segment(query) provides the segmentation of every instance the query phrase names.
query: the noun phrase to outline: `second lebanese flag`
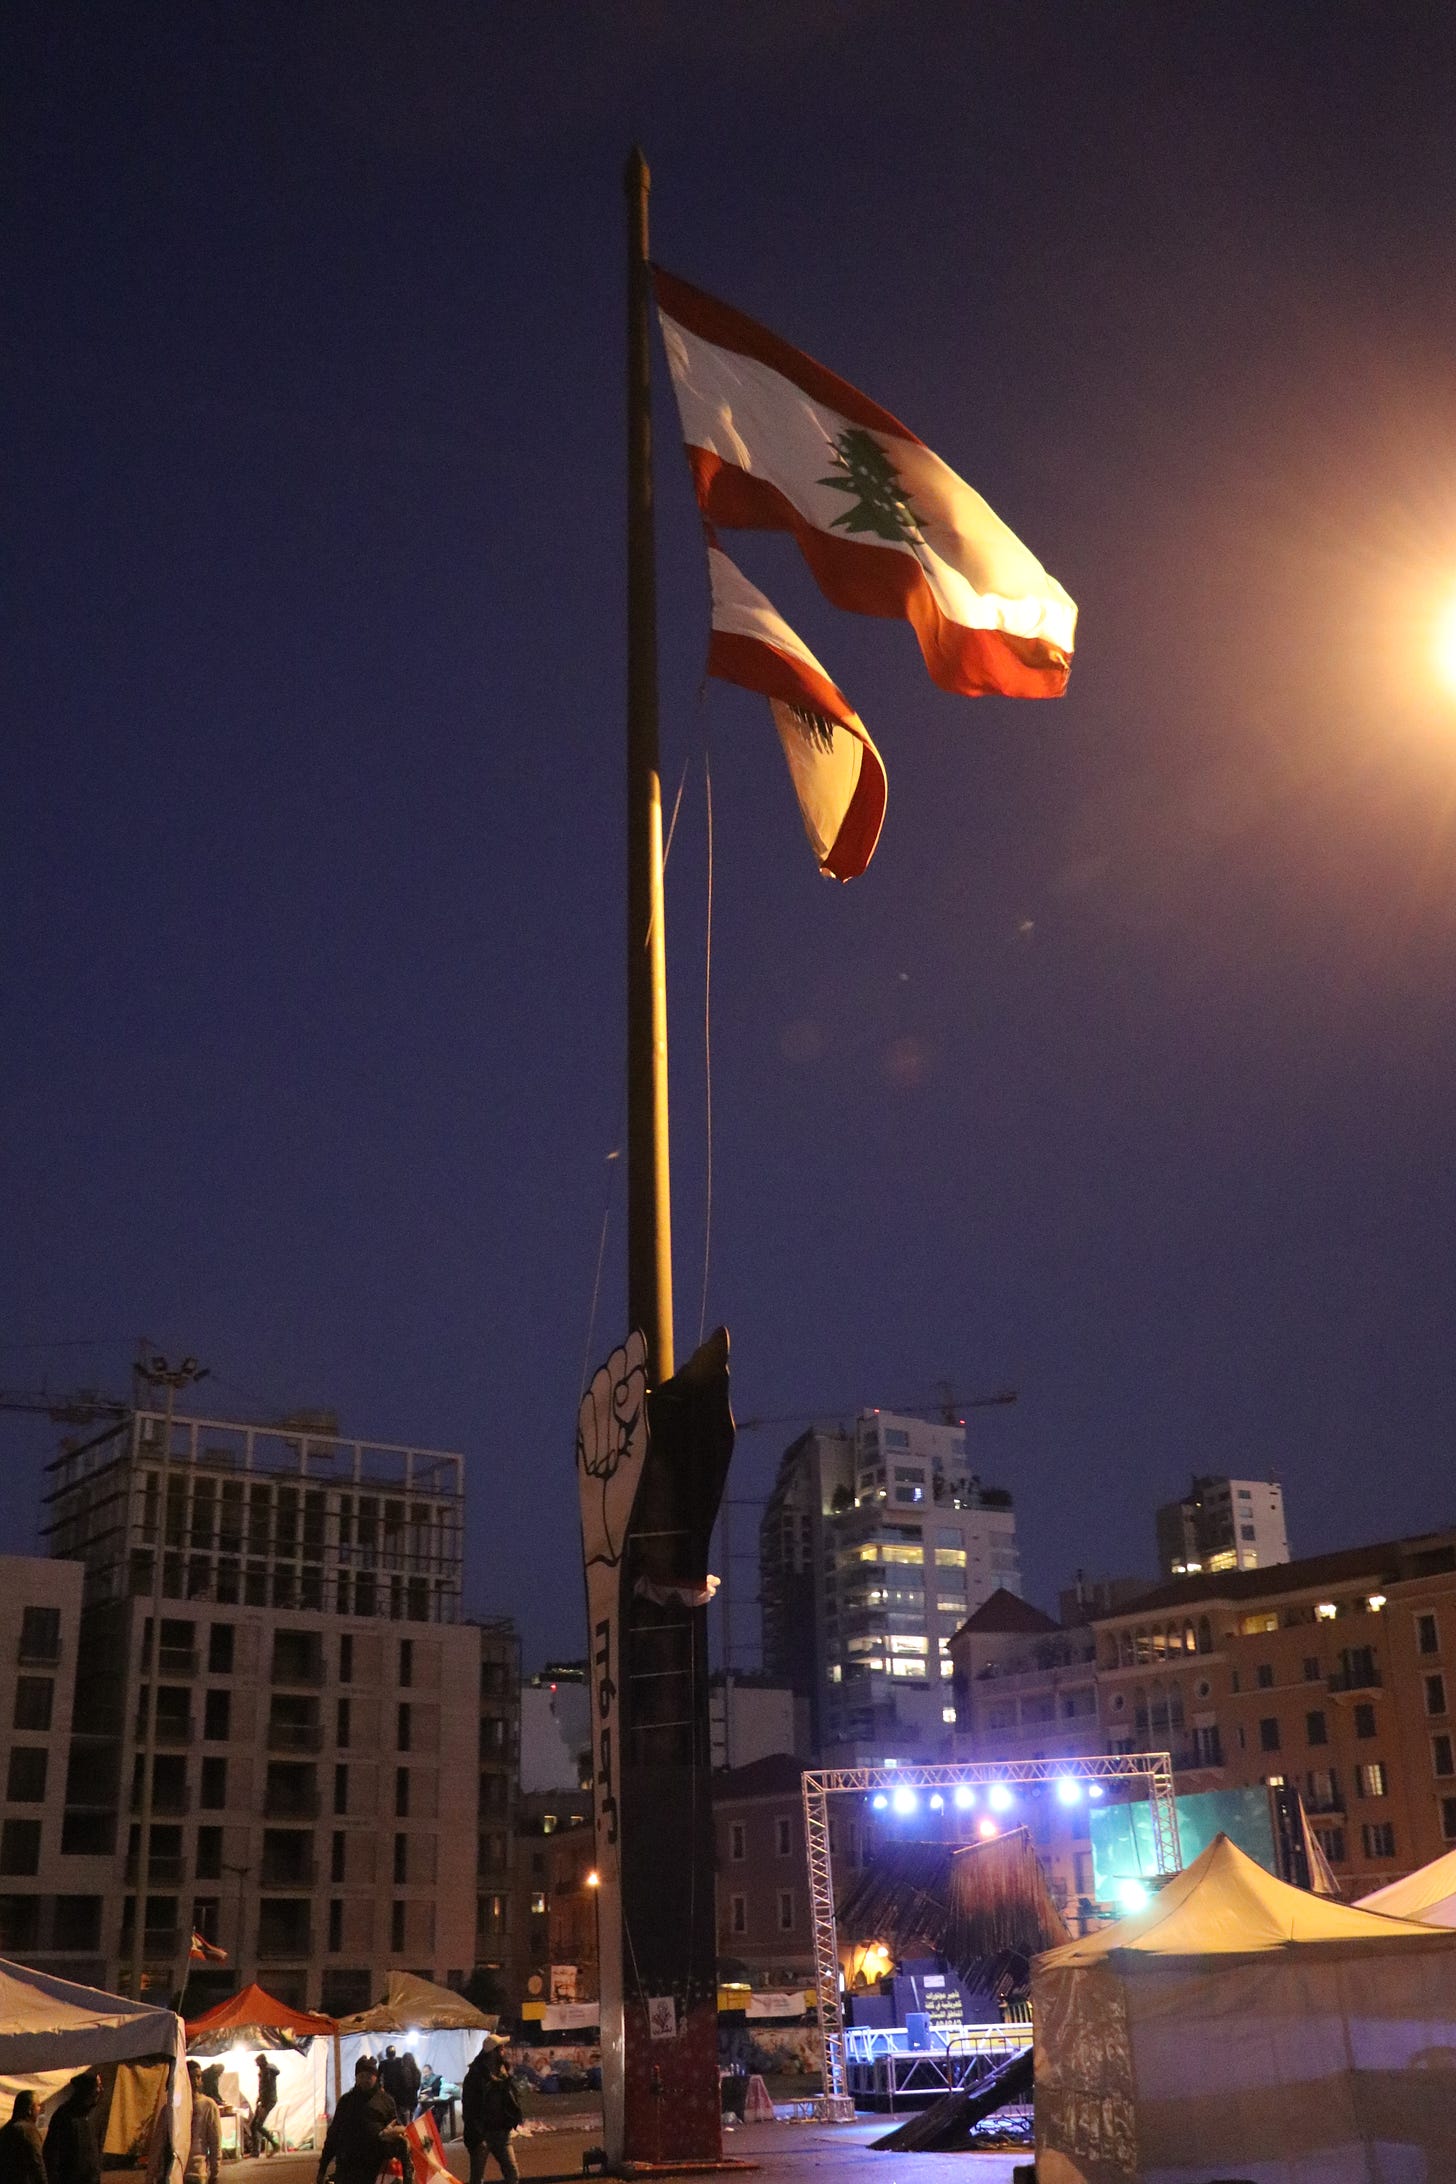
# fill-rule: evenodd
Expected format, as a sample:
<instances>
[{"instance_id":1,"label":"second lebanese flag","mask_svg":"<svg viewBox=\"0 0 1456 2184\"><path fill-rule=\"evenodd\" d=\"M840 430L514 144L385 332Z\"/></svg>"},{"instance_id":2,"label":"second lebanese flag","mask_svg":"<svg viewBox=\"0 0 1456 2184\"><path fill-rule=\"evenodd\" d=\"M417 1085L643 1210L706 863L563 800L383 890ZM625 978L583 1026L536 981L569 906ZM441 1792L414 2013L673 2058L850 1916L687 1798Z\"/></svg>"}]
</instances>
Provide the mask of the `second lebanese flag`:
<instances>
[{"instance_id":1,"label":"second lebanese flag","mask_svg":"<svg viewBox=\"0 0 1456 2184\"><path fill-rule=\"evenodd\" d=\"M980 496L888 411L753 320L658 268L654 275L659 312L700 508L720 528L779 529L793 534L827 598L845 610L909 620L932 678L949 692L1057 697L1066 689L1077 611L1069 596Z\"/></svg>"},{"instance_id":2,"label":"second lebanese flag","mask_svg":"<svg viewBox=\"0 0 1456 2184\"><path fill-rule=\"evenodd\" d=\"M708 559L712 593L712 631L707 664L710 675L766 695L781 740L809 840L823 872L846 882L865 872L877 844L886 803L886 775L880 756L857 714L806 645L721 550L709 542Z\"/></svg>"}]
</instances>

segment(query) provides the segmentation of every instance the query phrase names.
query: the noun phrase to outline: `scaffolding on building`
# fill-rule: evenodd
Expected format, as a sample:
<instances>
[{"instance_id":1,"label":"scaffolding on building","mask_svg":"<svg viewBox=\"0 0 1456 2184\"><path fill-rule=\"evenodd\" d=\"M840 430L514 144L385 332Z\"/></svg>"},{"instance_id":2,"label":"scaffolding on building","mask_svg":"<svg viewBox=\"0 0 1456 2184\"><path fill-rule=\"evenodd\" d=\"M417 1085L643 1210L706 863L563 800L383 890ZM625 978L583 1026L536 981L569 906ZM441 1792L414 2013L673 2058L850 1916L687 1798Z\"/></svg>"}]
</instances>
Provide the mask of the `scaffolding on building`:
<instances>
[{"instance_id":1,"label":"scaffolding on building","mask_svg":"<svg viewBox=\"0 0 1456 2184\"><path fill-rule=\"evenodd\" d=\"M262 1426L196 1417L175 1416L163 1466L164 1413L139 1408L81 1445L66 1447L50 1464L45 1533L50 1553L84 1563L86 1603L152 1594L158 1537L161 1472L167 1475L162 1597L446 1623L460 1620L463 1575L464 1459L456 1453L349 1439L299 1423Z\"/></svg>"}]
</instances>

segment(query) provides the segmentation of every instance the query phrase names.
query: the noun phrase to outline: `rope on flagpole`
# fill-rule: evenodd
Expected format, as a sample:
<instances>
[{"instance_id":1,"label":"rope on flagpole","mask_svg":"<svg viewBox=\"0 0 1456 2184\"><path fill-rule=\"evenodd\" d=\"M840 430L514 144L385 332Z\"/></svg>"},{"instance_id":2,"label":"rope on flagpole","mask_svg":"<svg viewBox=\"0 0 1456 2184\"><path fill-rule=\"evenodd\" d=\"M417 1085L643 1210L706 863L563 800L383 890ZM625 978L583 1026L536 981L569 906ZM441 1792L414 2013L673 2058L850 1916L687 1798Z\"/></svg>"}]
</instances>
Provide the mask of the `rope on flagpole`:
<instances>
[{"instance_id":1,"label":"rope on flagpole","mask_svg":"<svg viewBox=\"0 0 1456 2184\"><path fill-rule=\"evenodd\" d=\"M702 1280L698 1341L701 1346L705 1335L708 1299L713 1201L713 1087L711 1021L711 984L714 894L714 840L710 745L705 721L703 751L706 817L706 891L704 1000L705 1114L705 1193Z\"/></svg>"}]
</instances>

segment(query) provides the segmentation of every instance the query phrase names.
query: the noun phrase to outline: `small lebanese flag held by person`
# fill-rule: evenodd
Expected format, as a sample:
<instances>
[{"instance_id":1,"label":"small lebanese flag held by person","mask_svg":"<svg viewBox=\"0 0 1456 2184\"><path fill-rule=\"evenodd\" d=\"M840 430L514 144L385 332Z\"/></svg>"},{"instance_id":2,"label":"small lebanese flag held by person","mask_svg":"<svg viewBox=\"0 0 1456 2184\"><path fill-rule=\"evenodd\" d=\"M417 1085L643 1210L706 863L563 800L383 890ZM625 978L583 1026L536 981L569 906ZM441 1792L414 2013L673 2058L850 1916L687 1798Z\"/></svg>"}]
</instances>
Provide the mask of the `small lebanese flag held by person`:
<instances>
[{"instance_id":1,"label":"small lebanese flag held by person","mask_svg":"<svg viewBox=\"0 0 1456 2184\"><path fill-rule=\"evenodd\" d=\"M189 1961L216 1962L227 1962L228 1951L211 1942L197 1930L193 1929L190 1936Z\"/></svg>"},{"instance_id":2,"label":"small lebanese flag held by person","mask_svg":"<svg viewBox=\"0 0 1456 2184\"><path fill-rule=\"evenodd\" d=\"M755 321L658 268L654 272L656 299L700 510L720 529L770 529L791 532L825 595L843 610L908 620L915 632L929 673L940 688L968 696L1056 697L1065 691L1075 636L1076 608L1066 592L976 492L887 410Z\"/></svg>"},{"instance_id":3,"label":"small lebanese flag held by person","mask_svg":"<svg viewBox=\"0 0 1456 2184\"><path fill-rule=\"evenodd\" d=\"M809 841L823 873L846 882L864 873L875 851L887 802L885 766L861 719L806 645L715 543L709 542L708 560L712 594L712 628L707 665L709 674L766 696L781 741Z\"/></svg>"},{"instance_id":4,"label":"small lebanese flag held by person","mask_svg":"<svg viewBox=\"0 0 1456 2184\"><path fill-rule=\"evenodd\" d=\"M432 2111L428 2109L410 2123L405 2132L405 2143L408 2151L415 2184L439 2184L439 2180L448 2179L450 2184L457 2184L447 2164L437 2122Z\"/></svg>"}]
</instances>

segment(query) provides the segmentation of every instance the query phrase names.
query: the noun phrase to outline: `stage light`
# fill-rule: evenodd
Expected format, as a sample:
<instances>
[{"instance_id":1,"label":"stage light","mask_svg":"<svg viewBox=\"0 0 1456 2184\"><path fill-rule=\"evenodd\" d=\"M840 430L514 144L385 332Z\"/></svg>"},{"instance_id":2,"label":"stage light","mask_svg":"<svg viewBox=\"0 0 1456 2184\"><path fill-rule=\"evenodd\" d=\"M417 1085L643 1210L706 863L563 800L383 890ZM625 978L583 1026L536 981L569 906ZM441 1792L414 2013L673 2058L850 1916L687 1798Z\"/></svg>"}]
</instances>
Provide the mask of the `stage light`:
<instances>
[{"instance_id":1,"label":"stage light","mask_svg":"<svg viewBox=\"0 0 1456 2184\"><path fill-rule=\"evenodd\" d=\"M413 2047L419 2045L422 2037L421 2031L417 2028L410 2028L405 2035L406 2045Z\"/></svg>"},{"instance_id":2,"label":"stage light","mask_svg":"<svg viewBox=\"0 0 1456 2184\"><path fill-rule=\"evenodd\" d=\"M1105 1793L1103 1786L1098 1782L1089 1783L1087 1793L1090 1799L1102 1799Z\"/></svg>"},{"instance_id":3,"label":"stage light","mask_svg":"<svg viewBox=\"0 0 1456 2184\"><path fill-rule=\"evenodd\" d=\"M976 1801L974 1789L962 1784L954 1790L954 1803L957 1809L966 1810L974 1806Z\"/></svg>"},{"instance_id":4,"label":"stage light","mask_svg":"<svg viewBox=\"0 0 1456 2184\"><path fill-rule=\"evenodd\" d=\"M928 1802L931 1810L936 1811L944 1811L944 1798L939 1792L931 1795Z\"/></svg>"},{"instance_id":5,"label":"stage light","mask_svg":"<svg viewBox=\"0 0 1456 2184\"><path fill-rule=\"evenodd\" d=\"M978 1834L984 1839L990 1839L998 1836L1000 1831L997 1822L988 1816L983 1816L978 1824Z\"/></svg>"},{"instance_id":6,"label":"stage light","mask_svg":"<svg viewBox=\"0 0 1456 2184\"><path fill-rule=\"evenodd\" d=\"M885 1793L879 1792L872 1797L872 1806L874 1810L882 1811L888 1808L889 1800Z\"/></svg>"},{"instance_id":7,"label":"stage light","mask_svg":"<svg viewBox=\"0 0 1456 2184\"><path fill-rule=\"evenodd\" d=\"M1146 1907L1150 1899L1150 1892L1140 1880L1130 1878L1117 1882L1115 1896L1119 1909L1125 1914L1132 1914Z\"/></svg>"},{"instance_id":8,"label":"stage light","mask_svg":"<svg viewBox=\"0 0 1456 2184\"><path fill-rule=\"evenodd\" d=\"M994 1811L1007 1811L1011 1806L1013 1801L1011 1792L1003 1782L993 1782L988 1791L988 1803Z\"/></svg>"},{"instance_id":9,"label":"stage light","mask_svg":"<svg viewBox=\"0 0 1456 2184\"><path fill-rule=\"evenodd\" d=\"M1063 1805L1070 1806L1080 1803L1083 1795L1082 1783L1075 1777L1063 1776L1056 1778L1056 1792L1059 1800Z\"/></svg>"},{"instance_id":10,"label":"stage light","mask_svg":"<svg viewBox=\"0 0 1456 2184\"><path fill-rule=\"evenodd\" d=\"M918 1806L918 1800L913 1790L906 1788L897 1788L893 1793L891 1803L896 1814L904 1816L914 1812Z\"/></svg>"}]
</instances>

